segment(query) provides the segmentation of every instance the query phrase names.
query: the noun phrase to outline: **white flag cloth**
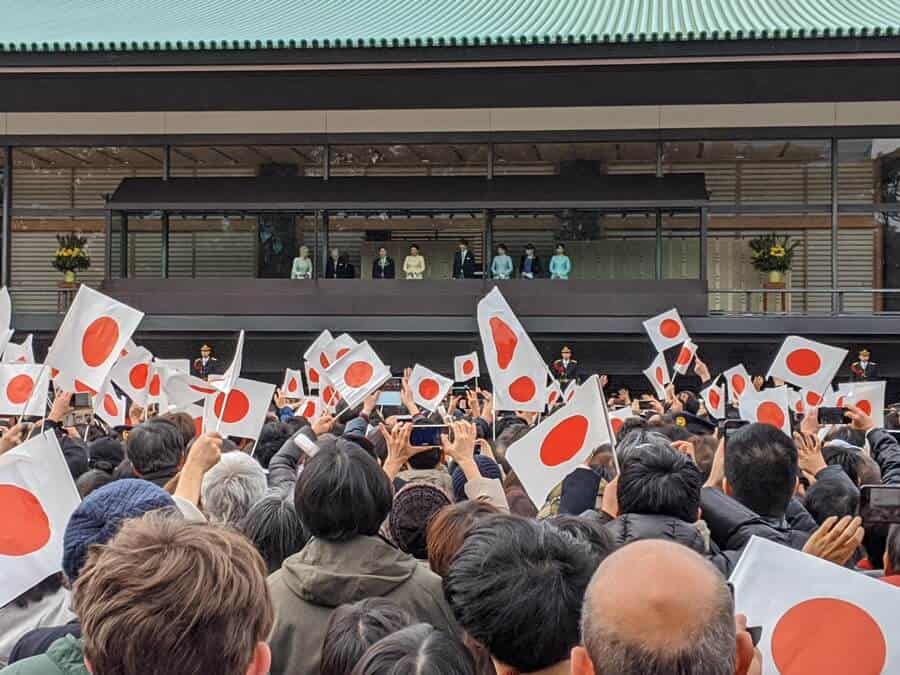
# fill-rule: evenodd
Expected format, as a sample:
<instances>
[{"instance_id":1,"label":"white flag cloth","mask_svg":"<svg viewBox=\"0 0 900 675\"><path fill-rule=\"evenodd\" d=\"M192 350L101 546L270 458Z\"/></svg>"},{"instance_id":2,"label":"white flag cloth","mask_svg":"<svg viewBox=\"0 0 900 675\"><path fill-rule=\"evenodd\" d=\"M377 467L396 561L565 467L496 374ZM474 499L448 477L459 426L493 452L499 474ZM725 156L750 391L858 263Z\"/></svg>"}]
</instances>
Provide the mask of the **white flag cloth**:
<instances>
[{"instance_id":1,"label":"white flag cloth","mask_svg":"<svg viewBox=\"0 0 900 675\"><path fill-rule=\"evenodd\" d=\"M243 350L245 335L245 331L241 329L238 339L233 360L223 375L221 380L217 380L214 384L219 391L228 392L240 376L242 366Z\"/></svg>"},{"instance_id":2,"label":"white flag cloth","mask_svg":"<svg viewBox=\"0 0 900 675\"><path fill-rule=\"evenodd\" d=\"M12 309L10 296L7 287L0 288L0 331L5 331L11 328Z\"/></svg>"},{"instance_id":3,"label":"white flag cloth","mask_svg":"<svg viewBox=\"0 0 900 675\"><path fill-rule=\"evenodd\" d=\"M39 417L45 415L50 376L50 369L42 365L34 364L8 364L0 364L0 415Z\"/></svg>"},{"instance_id":4,"label":"white flag cloth","mask_svg":"<svg viewBox=\"0 0 900 675\"><path fill-rule=\"evenodd\" d=\"M8 329L6 330L0 329L0 354L2 354L10 343L10 341L14 334L14 329Z\"/></svg>"},{"instance_id":5,"label":"white flag cloth","mask_svg":"<svg viewBox=\"0 0 900 675\"><path fill-rule=\"evenodd\" d=\"M300 399L304 397L304 394L301 371L297 370L286 368L281 390L282 395L291 399Z\"/></svg>"},{"instance_id":6,"label":"white flag cloth","mask_svg":"<svg viewBox=\"0 0 900 675\"><path fill-rule=\"evenodd\" d=\"M56 335L44 363L56 369L67 378L80 382L95 391L99 390L122 351L143 318L143 313L104 295L82 284Z\"/></svg>"},{"instance_id":7,"label":"white flag cloth","mask_svg":"<svg viewBox=\"0 0 900 675\"><path fill-rule=\"evenodd\" d=\"M454 378L456 382L465 382L480 376L480 365L477 351L469 354L454 357Z\"/></svg>"},{"instance_id":8,"label":"white flag cloth","mask_svg":"<svg viewBox=\"0 0 900 675\"><path fill-rule=\"evenodd\" d=\"M796 336L788 336L783 343L768 372L768 376L780 379L801 388L809 389L818 393L824 392L838 371L849 351Z\"/></svg>"},{"instance_id":9,"label":"white flag cloth","mask_svg":"<svg viewBox=\"0 0 900 675\"><path fill-rule=\"evenodd\" d=\"M494 287L478 304L477 319L487 368L494 387L495 410L542 412L545 406L545 390L548 367L498 288Z\"/></svg>"},{"instance_id":10,"label":"white flag cloth","mask_svg":"<svg viewBox=\"0 0 900 675\"><path fill-rule=\"evenodd\" d=\"M728 390L728 401L733 404L737 403L744 391L753 390L750 376L743 364L739 364L723 372L725 378Z\"/></svg>"},{"instance_id":11,"label":"white flag cloth","mask_svg":"<svg viewBox=\"0 0 900 675\"><path fill-rule=\"evenodd\" d=\"M16 344L11 342L7 343L3 352L2 362L31 364L35 363L33 348L33 335L29 334L21 344Z\"/></svg>"},{"instance_id":12,"label":"white flag cloth","mask_svg":"<svg viewBox=\"0 0 900 675\"><path fill-rule=\"evenodd\" d=\"M411 372L409 380L409 386L413 394L415 403L433 413L443 401L449 392L453 384L453 380L443 376L417 363Z\"/></svg>"},{"instance_id":13,"label":"white flag cloth","mask_svg":"<svg viewBox=\"0 0 900 675\"><path fill-rule=\"evenodd\" d=\"M0 511L3 523L0 539L0 606L4 605L42 580L60 570L63 553L63 535L70 516L81 501L54 432L48 431L31 439L0 456Z\"/></svg>"},{"instance_id":14,"label":"white flag cloth","mask_svg":"<svg viewBox=\"0 0 900 675\"><path fill-rule=\"evenodd\" d=\"M792 389L788 389L788 398L791 411L799 415L804 415L806 411L806 405L805 405L803 392Z\"/></svg>"},{"instance_id":15,"label":"white flag cloth","mask_svg":"<svg viewBox=\"0 0 900 675\"><path fill-rule=\"evenodd\" d=\"M342 398L324 370L320 375L319 381L320 385L318 396L323 410L334 411L338 403Z\"/></svg>"},{"instance_id":16,"label":"white flag cloth","mask_svg":"<svg viewBox=\"0 0 900 675\"><path fill-rule=\"evenodd\" d=\"M792 432L791 426L790 403L787 386L783 386L775 388L764 389L758 392L754 390L742 396L739 405L740 418L751 422L769 424L780 429L790 437Z\"/></svg>"},{"instance_id":17,"label":"white flag cloth","mask_svg":"<svg viewBox=\"0 0 900 675\"><path fill-rule=\"evenodd\" d=\"M154 357L149 350L138 346L127 350L127 354L119 358L111 370L110 379L135 403L142 406L146 405L148 394L148 386L150 375L150 367Z\"/></svg>"},{"instance_id":18,"label":"white flag cloth","mask_svg":"<svg viewBox=\"0 0 900 675\"><path fill-rule=\"evenodd\" d=\"M125 425L127 416L126 401L124 397L120 397L115 391L108 379L93 398L93 414L105 422L108 426L112 427Z\"/></svg>"},{"instance_id":19,"label":"white flag cloth","mask_svg":"<svg viewBox=\"0 0 900 675\"><path fill-rule=\"evenodd\" d=\"M783 675L791 673L851 673L855 675L876 675L900 672L900 646L894 638L900 628L896 609L900 600L900 588L782 545L754 536L750 540L730 578L735 594L735 611L747 615L748 625L762 627L760 644L764 675Z\"/></svg>"},{"instance_id":20,"label":"white flag cloth","mask_svg":"<svg viewBox=\"0 0 900 675\"><path fill-rule=\"evenodd\" d=\"M208 430L216 429L221 435L257 439L264 424L276 385L240 378L239 377L228 392L220 392L206 399L204 414L204 428Z\"/></svg>"},{"instance_id":21,"label":"white flag cloth","mask_svg":"<svg viewBox=\"0 0 900 675\"><path fill-rule=\"evenodd\" d=\"M624 425L625 420L629 419L636 416L630 406L627 406L616 410L610 411L609 412L610 427L614 435L617 435Z\"/></svg>"},{"instance_id":22,"label":"white flag cloth","mask_svg":"<svg viewBox=\"0 0 900 675\"><path fill-rule=\"evenodd\" d=\"M574 395L577 390L578 386L577 381L573 380L573 381L569 383L564 392L563 396L566 403L570 402Z\"/></svg>"},{"instance_id":23,"label":"white flag cloth","mask_svg":"<svg viewBox=\"0 0 900 675\"><path fill-rule=\"evenodd\" d=\"M715 378L708 387L701 392L701 396L703 399L708 413L717 419L722 420L726 418L726 407L725 392L722 386L717 383L719 378Z\"/></svg>"},{"instance_id":24,"label":"white flag cloth","mask_svg":"<svg viewBox=\"0 0 900 675\"><path fill-rule=\"evenodd\" d=\"M692 340L688 339L682 345L673 367L674 372L681 375L686 374L696 354L698 347Z\"/></svg>"},{"instance_id":25,"label":"white flag cloth","mask_svg":"<svg viewBox=\"0 0 900 675\"><path fill-rule=\"evenodd\" d=\"M349 352L324 372L333 387L351 409L359 404L371 393L377 389L392 376L390 371L367 342L362 342L351 348Z\"/></svg>"},{"instance_id":26,"label":"white flag cloth","mask_svg":"<svg viewBox=\"0 0 900 675\"><path fill-rule=\"evenodd\" d=\"M181 371L166 367L159 367L157 362L155 371L160 377L161 390L160 398L164 400L166 409L171 412L182 409L191 404L202 400L207 396L217 393L217 389L211 384L201 379Z\"/></svg>"},{"instance_id":27,"label":"white flag cloth","mask_svg":"<svg viewBox=\"0 0 900 675\"><path fill-rule=\"evenodd\" d=\"M155 358L155 362L160 365L170 369L170 370L177 371L189 374L191 373L191 365L189 359L171 358L173 359Z\"/></svg>"},{"instance_id":28,"label":"white flag cloth","mask_svg":"<svg viewBox=\"0 0 900 675\"><path fill-rule=\"evenodd\" d=\"M546 388L546 407L548 410L552 410L554 406L561 402L563 399L563 393L559 383L555 380L551 380L550 384Z\"/></svg>"},{"instance_id":29,"label":"white flag cloth","mask_svg":"<svg viewBox=\"0 0 900 675\"><path fill-rule=\"evenodd\" d=\"M644 321L643 325L657 352L663 352L669 348L681 344L690 338L676 307L668 311Z\"/></svg>"},{"instance_id":30,"label":"white flag cloth","mask_svg":"<svg viewBox=\"0 0 900 675\"><path fill-rule=\"evenodd\" d=\"M537 505L543 505L550 491L589 456L601 444L611 442L610 425L597 376L591 376L577 391L571 402L549 416L507 449L507 458L533 503Z\"/></svg>"},{"instance_id":31,"label":"white flag cloth","mask_svg":"<svg viewBox=\"0 0 900 675\"><path fill-rule=\"evenodd\" d=\"M303 355L304 360L308 386L310 390L318 390L320 387L320 375L330 364L326 354L323 358L325 347L334 340L333 336L328 330L324 330L317 337Z\"/></svg>"},{"instance_id":32,"label":"white flag cloth","mask_svg":"<svg viewBox=\"0 0 900 675\"><path fill-rule=\"evenodd\" d=\"M352 348L359 344L350 335L345 333L338 336L327 345L324 350L328 360L328 368L349 353Z\"/></svg>"},{"instance_id":33,"label":"white flag cloth","mask_svg":"<svg viewBox=\"0 0 900 675\"><path fill-rule=\"evenodd\" d=\"M300 405L297 409L295 415L299 417L305 417L308 421L312 423L318 420L324 412L324 406L321 400L316 396L308 396L303 399Z\"/></svg>"},{"instance_id":34,"label":"white flag cloth","mask_svg":"<svg viewBox=\"0 0 900 675\"><path fill-rule=\"evenodd\" d=\"M664 354L659 353L648 368L643 371L643 372L654 388L656 398L661 401L665 400L666 394L665 387L671 382Z\"/></svg>"},{"instance_id":35,"label":"white flag cloth","mask_svg":"<svg viewBox=\"0 0 900 675\"><path fill-rule=\"evenodd\" d=\"M884 429L884 420L886 381L870 381L866 382L846 383L839 384L836 407L844 407L848 404L852 404L874 420L876 427Z\"/></svg>"}]
</instances>

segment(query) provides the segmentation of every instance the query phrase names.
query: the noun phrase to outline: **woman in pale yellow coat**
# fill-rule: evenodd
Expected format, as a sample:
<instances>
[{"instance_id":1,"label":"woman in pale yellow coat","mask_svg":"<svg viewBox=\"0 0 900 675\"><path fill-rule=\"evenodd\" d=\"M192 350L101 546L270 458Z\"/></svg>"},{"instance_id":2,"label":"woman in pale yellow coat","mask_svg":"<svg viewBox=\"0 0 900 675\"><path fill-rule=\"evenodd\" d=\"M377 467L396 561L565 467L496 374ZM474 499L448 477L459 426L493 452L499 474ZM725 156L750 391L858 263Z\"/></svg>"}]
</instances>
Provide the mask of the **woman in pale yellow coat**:
<instances>
[{"instance_id":1,"label":"woman in pale yellow coat","mask_svg":"<svg viewBox=\"0 0 900 675\"><path fill-rule=\"evenodd\" d=\"M407 280L419 280L423 279L426 266L425 258L420 253L418 246L410 245L409 254L404 258L403 269Z\"/></svg>"}]
</instances>

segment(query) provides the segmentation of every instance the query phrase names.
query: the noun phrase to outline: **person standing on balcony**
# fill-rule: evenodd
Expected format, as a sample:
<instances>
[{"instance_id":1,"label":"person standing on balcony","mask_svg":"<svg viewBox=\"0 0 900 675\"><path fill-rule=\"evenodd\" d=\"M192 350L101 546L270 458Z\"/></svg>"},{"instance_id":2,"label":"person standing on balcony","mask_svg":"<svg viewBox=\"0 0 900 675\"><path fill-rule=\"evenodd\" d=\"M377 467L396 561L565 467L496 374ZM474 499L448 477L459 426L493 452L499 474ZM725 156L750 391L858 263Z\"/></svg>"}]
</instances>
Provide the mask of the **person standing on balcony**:
<instances>
[{"instance_id":1,"label":"person standing on balcony","mask_svg":"<svg viewBox=\"0 0 900 675\"><path fill-rule=\"evenodd\" d=\"M870 360L870 351L864 347L858 354L858 360L851 365L850 369L852 382L861 382L877 380L879 377L877 363Z\"/></svg>"},{"instance_id":2,"label":"person standing on balcony","mask_svg":"<svg viewBox=\"0 0 900 675\"><path fill-rule=\"evenodd\" d=\"M459 239L458 251L454 254L453 275L453 279L469 279L475 277L476 263L473 255L468 246L468 242L464 239Z\"/></svg>"},{"instance_id":3,"label":"person standing on balcony","mask_svg":"<svg viewBox=\"0 0 900 675\"><path fill-rule=\"evenodd\" d=\"M294 258L292 266L291 275L291 279L311 279L313 266L312 261L309 256L309 248L306 246L301 246L299 250L298 257Z\"/></svg>"},{"instance_id":4,"label":"person standing on balcony","mask_svg":"<svg viewBox=\"0 0 900 675\"><path fill-rule=\"evenodd\" d=\"M200 350L200 358L195 359L193 363L194 374L201 379L206 380L210 374L217 374L217 370L218 361L213 355L212 349L208 344L204 344Z\"/></svg>"},{"instance_id":5,"label":"person standing on balcony","mask_svg":"<svg viewBox=\"0 0 900 675\"><path fill-rule=\"evenodd\" d=\"M394 260L388 255L386 247L381 246L378 250L378 256L373 263L372 274L372 279L395 279L395 265Z\"/></svg>"},{"instance_id":6,"label":"person standing on balcony","mask_svg":"<svg viewBox=\"0 0 900 675\"><path fill-rule=\"evenodd\" d=\"M549 270L551 279L568 280L572 267L570 259L566 254L565 246L561 243L556 246L555 255L551 258Z\"/></svg>"},{"instance_id":7,"label":"person standing on balcony","mask_svg":"<svg viewBox=\"0 0 900 675\"><path fill-rule=\"evenodd\" d=\"M419 247L414 244L409 247L409 254L404 258L403 269L407 280L422 280L426 267L425 257L421 255Z\"/></svg>"},{"instance_id":8,"label":"person standing on balcony","mask_svg":"<svg viewBox=\"0 0 900 675\"><path fill-rule=\"evenodd\" d=\"M563 346L560 354L560 358L555 361L552 366L553 375L557 380L562 388L566 387L572 381L577 380L578 374L578 362L572 358L573 352L569 346Z\"/></svg>"},{"instance_id":9,"label":"person standing on balcony","mask_svg":"<svg viewBox=\"0 0 900 675\"><path fill-rule=\"evenodd\" d=\"M346 254L341 254L338 248L331 248L330 255L326 267L325 279L351 279L355 277L355 271Z\"/></svg>"},{"instance_id":10,"label":"person standing on balcony","mask_svg":"<svg viewBox=\"0 0 900 675\"><path fill-rule=\"evenodd\" d=\"M525 254L521 257L520 264L520 274L522 279L535 279L540 277L543 272L540 259L536 256L534 245L529 243L525 248Z\"/></svg>"},{"instance_id":11,"label":"person standing on balcony","mask_svg":"<svg viewBox=\"0 0 900 675\"><path fill-rule=\"evenodd\" d=\"M511 279L514 269L511 257L508 255L506 246L501 244L497 246L496 254L491 265L491 274L494 279L505 280Z\"/></svg>"}]
</instances>

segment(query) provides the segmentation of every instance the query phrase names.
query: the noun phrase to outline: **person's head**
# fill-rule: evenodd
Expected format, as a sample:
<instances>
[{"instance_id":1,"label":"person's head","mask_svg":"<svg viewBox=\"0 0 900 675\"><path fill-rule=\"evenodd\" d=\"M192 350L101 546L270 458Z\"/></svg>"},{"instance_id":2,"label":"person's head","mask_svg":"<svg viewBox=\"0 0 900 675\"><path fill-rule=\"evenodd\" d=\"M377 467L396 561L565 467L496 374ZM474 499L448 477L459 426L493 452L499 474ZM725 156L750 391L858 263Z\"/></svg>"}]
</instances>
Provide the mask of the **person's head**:
<instances>
[{"instance_id":1,"label":"person's head","mask_svg":"<svg viewBox=\"0 0 900 675\"><path fill-rule=\"evenodd\" d=\"M444 579L445 596L457 621L469 636L489 651L499 671L511 669L526 673L550 667L568 659L570 650L579 642L579 618L584 592L598 561L587 545L560 531L549 523L507 515L497 515L481 520L471 529Z\"/></svg>"},{"instance_id":2,"label":"person's head","mask_svg":"<svg viewBox=\"0 0 900 675\"><path fill-rule=\"evenodd\" d=\"M307 461L295 487L294 504L302 522L309 535L332 541L345 541L360 535L375 536L391 508L393 496L392 486L387 476L374 458L364 450L351 444L320 451Z\"/></svg>"},{"instance_id":3,"label":"person's head","mask_svg":"<svg viewBox=\"0 0 900 675\"><path fill-rule=\"evenodd\" d=\"M530 244L526 244L525 249L525 255L529 257L533 257L535 254L535 249L534 245L529 243Z\"/></svg>"},{"instance_id":4,"label":"person's head","mask_svg":"<svg viewBox=\"0 0 900 675\"><path fill-rule=\"evenodd\" d=\"M392 601L381 598L369 598L355 602L341 605L334 610L328 624L322 648L320 670L321 675L347 675L361 659L366 650L381 639L397 632L413 623L413 617L404 609Z\"/></svg>"},{"instance_id":5,"label":"person's head","mask_svg":"<svg viewBox=\"0 0 900 675\"><path fill-rule=\"evenodd\" d=\"M895 524L890 526L883 558L883 567L885 576L888 576L900 574L900 526Z\"/></svg>"},{"instance_id":6,"label":"person's head","mask_svg":"<svg viewBox=\"0 0 900 675\"><path fill-rule=\"evenodd\" d=\"M137 479L119 479L92 492L80 503L70 517L63 535L63 552L62 569L69 581L73 582L77 579L91 547L96 544L103 544L110 540L126 520L139 517L148 512L161 509L174 509L175 504L171 496L153 483Z\"/></svg>"},{"instance_id":7,"label":"person's head","mask_svg":"<svg viewBox=\"0 0 900 675\"><path fill-rule=\"evenodd\" d=\"M76 486L81 497L83 499L96 490L116 480L116 478L113 473L104 471L99 469L91 469L77 478L76 482Z\"/></svg>"},{"instance_id":8,"label":"person's head","mask_svg":"<svg viewBox=\"0 0 900 675\"><path fill-rule=\"evenodd\" d=\"M497 247L497 255L500 256L506 256L508 251L507 248L504 244L499 244Z\"/></svg>"},{"instance_id":9,"label":"person's head","mask_svg":"<svg viewBox=\"0 0 900 675\"><path fill-rule=\"evenodd\" d=\"M340 256L340 253L339 248L335 247L331 247L329 252L330 256L333 260L337 261Z\"/></svg>"},{"instance_id":10,"label":"person's head","mask_svg":"<svg viewBox=\"0 0 900 675\"><path fill-rule=\"evenodd\" d=\"M415 481L405 485L395 495L388 520L388 527L391 538L401 550L420 560L427 560L427 527L433 516L443 508L451 504L451 499L443 489L429 483Z\"/></svg>"},{"instance_id":11,"label":"person's head","mask_svg":"<svg viewBox=\"0 0 900 675\"><path fill-rule=\"evenodd\" d=\"M304 245L303 245L299 247L299 257L304 259L309 257L309 250L308 246Z\"/></svg>"},{"instance_id":12,"label":"person's head","mask_svg":"<svg viewBox=\"0 0 900 675\"><path fill-rule=\"evenodd\" d=\"M691 523L699 518L700 496L703 481L700 471L688 456L675 450L667 443L659 439L653 439L632 449L622 463L617 489L619 513L649 514L670 516Z\"/></svg>"},{"instance_id":13,"label":"person's head","mask_svg":"<svg viewBox=\"0 0 900 675\"><path fill-rule=\"evenodd\" d=\"M559 530L588 545L596 557L598 561L602 561L608 555L614 551L616 546L614 538L608 530L604 528L599 519L566 514L558 514L545 520Z\"/></svg>"},{"instance_id":14,"label":"person's head","mask_svg":"<svg viewBox=\"0 0 900 675\"><path fill-rule=\"evenodd\" d=\"M683 391L678 394L678 397L682 404L684 411L695 415L698 413L700 406L700 400L694 392L688 391Z\"/></svg>"},{"instance_id":15,"label":"person's head","mask_svg":"<svg viewBox=\"0 0 900 675\"><path fill-rule=\"evenodd\" d=\"M704 481L709 477L711 470L715 454L717 450L719 441L715 436L707 434L698 435L692 436L690 440L694 447L694 459L700 471Z\"/></svg>"},{"instance_id":16,"label":"person's head","mask_svg":"<svg viewBox=\"0 0 900 675\"><path fill-rule=\"evenodd\" d=\"M89 460L88 449L85 443L79 438L75 439L67 435L60 438L60 447L73 480L77 480L78 478L89 470Z\"/></svg>"},{"instance_id":17,"label":"person's head","mask_svg":"<svg viewBox=\"0 0 900 675\"><path fill-rule=\"evenodd\" d=\"M178 412L174 413L167 413L159 417L168 421L176 426L183 440L185 449L197 434L196 426L192 417L188 414L184 412Z\"/></svg>"},{"instance_id":18,"label":"person's head","mask_svg":"<svg viewBox=\"0 0 900 675\"><path fill-rule=\"evenodd\" d=\"M416 244L412 244L409 248L409 255L413 256L417 256L420 254L420 250L418 246Z\"/></svg>"},{"instance_id":19,"label":"person's head","mask_svg":"<svg viewBox=\"0 0 900 675\"><path fill-rule=\"evenodd\" d=\"M570 347L566 345L567 346L563 346L560 353L563 360L570 360L572 357L572 351Z\"/></svg>"},{"instance_id":20,"label":"person's head","mask_svg":"<svg viewBox=\"0 0 900 675\"><path fill-rule=\"evenodd\" d=\"M859 361L863 363L867 363L870 358L870 353L868 349L862 349L858 355Z\"/></svg>"},{"instance_id":21,"label":"person's head","mask_svg":"<svg viewBox=\"0 0 900 675\"><path fill-rule=\"evenodd\" d=\"M436 513L429 522L426 531L427 557L431 570L442 577L446 576L453 558L461 547L466 536L475 524L488 517L499 513L498 509L489 503L478 500L468 500L446 506Z\"/></svg>"},{"instance_id":22,"label":"person's head","mask_svg":"<svg viewBox=\"0 0 900 675\"><path fill-rule=\"evenodd\" d=\"M73 607L81 623L85 660L92 672L126 675L167 675L174 673L266 674L272 659L266 642L275 618L265 576L265 567L258 553L243 536L229 529L152 514L126 522L108 545L93 549L73 592Z\"/></svg>"},{"instance_id":23,"label":"person's head","mask_svg":"<svg viewBox=\"0 0 900 675\"><path fill-rule=\"evenodd\" d=\"M253 505L265 494L267 487L267 477L265 471L253 458L241 451L223 453L218 463L204 474L201 486L201 502L204 510L212 521L233 525L242 519Z\"/></svg>"},{"instance_id":24,"label":"person's head","mask_svg":"<svg viewBox=\"0 0 900 675\"><path fill-rule=\"evenodd\" d=\"M565 245L561 243L558 243L555 248L555 251L557 255L564 255L566 251Z\"/></svg>"},{"instance_id":25,"label":"person's head","mask_svg":"<svg viewBox=\"0 0 900 675\"><path fill-rule=\"evenodd\" d=\"M458 242L458 248L460 251L464 251L468 250L468 245L469 247L468 241L465 239L460 239Z\"/></svg>"},{"instance_id":26,"label":"person's head","mask_svg":"<svg viewBox=\"0 0 900 675\"><path fill-rule=\"evenodd\" d=\"M847 425L838 425L830 430L823 439L823 445L827 445L834 441L841 441L854 447L861 448L865 446L867 441L865 432L853 428Z\"/></svg>"},{"instance_id":27,"label":"person's head","mask_svg":"<svg viewBox=\"0 0 900 675\"><path fill-rule=\"evenodd\" d=\"M823 457L828 465L839 465L856 485L881 484L881 473L879 465L867 455L861 449L843 441L835 440L826 445L822 450Z\"/></svg>"},{"instance_id":28,"label":"person's head","mask_svg":"<svg viewBox=\"0 0 900 675\"><path fill-rule=\"evenodd\" d=\"M200 352L201 356L205 358L212 356L213 350L208 344L201 345Z\"/></svg>"},{"instance_id":29,"label":"person's head","mask_svg":"<svg viewBox=\"0 0 900 675\"><path fill-rule=\"evenodd\" d=\"M144 476L163 471L175 472L181 465L184 457L185 445L183 437L177 427L170 421L156 417L142 423L131 430L126 443L126 456L131 463L137 476Z\"/></svg>"},{"instance_id":30,"label":"person's head","mask_svg":"<svg viewBox=\"0 0 900 675\"><path fill-rule=\"evenodd\" d=\"M626 545L605 559L595 573L585 596L581 622L583 643L572 651L571 672L575 675L668 675L674 673L702 673L706 675L731 675L747 673L755 656L751 638L744 630L737 634L733 600L725 579L707 560L687 547L666 540L645 540Z\"/></svg>"},{"instance_id":31,"label":"person's head","mask_svg":"<svg viewBox=\"0 0 900 675\"><path fill-rule=\"evenodd\" d=\"M740 428L729 436L725 457L725 491L760 516L779 518L783 516L797 484L799 470L797 449L792 439L777 428L767 424L755 423Z\"/></svg>"},{"instance_id":32,"label":"person's head","mask_svg":"<svg viewBox=\"0 0 900 675\"><path fill-rule=\"evenodd\" d=\"M858 511L860 498L858 489L845 481L818 481L807 489L804 504L805 508L820 526L829 516L842 517L846 515L855 516Z\"/></svg>"},{"instance_id":33,"label":"person's head","mask_svg":"<svg viewBox=\"0 0 900 675\"><path fill-rule=\"evenodd\" d=\"M300 551L307 542L308 537L294 507L292 494L278 491L267 494L253 504L240 522L236 524L236 529L245 535L254 545L264 559L269 573L276 571L287 557Z\"/></svg>"},{"instance_id":34,"label":"person's head","mask_svg":"<svg viewBox=\"0 0 900 675\"><path fill-rule=\"evenodd\" d=\"M387 257L388 252L387 251L386 247L382 246L381 245L378 249L378 255L383 258Z\"/></svg>"},{"instance_id":35,"label":"person's head","mask_svg":"<svg viewBox=\"0 0 900 675\"><path fill-rule=\"evenodd\" d=\"M265 423L257 441L254 453L255 458L263 468L267 469L272 458L282 446L296 431L287 423L275 421Z\"/></svg>"},{"instance_id":36,"label":"person's head","mask_svg":"<svg viewBox=\"0 0 900 675\"><path fill-rule=\"evenodd\" d=\"M123 443L119 440L108 436L105 436L89 444L88 449L88 464L91 470L98 470L111 474L116 468L125 458L125 451Z\"/></svg>"},{"instance_id":37,"label":"person's head","mask_svg":"<svg viewBox=\"0 0 900 675\"><path fill-rule=\"evenodd\" d=\"M426 623L419 623L407 627L381 639L367 650L353 669L351 675L418 675L424 673L431 675L475 675L475 666L472 656L463 644L455 636L437 629Z\"/></svg>"}]
</instances>

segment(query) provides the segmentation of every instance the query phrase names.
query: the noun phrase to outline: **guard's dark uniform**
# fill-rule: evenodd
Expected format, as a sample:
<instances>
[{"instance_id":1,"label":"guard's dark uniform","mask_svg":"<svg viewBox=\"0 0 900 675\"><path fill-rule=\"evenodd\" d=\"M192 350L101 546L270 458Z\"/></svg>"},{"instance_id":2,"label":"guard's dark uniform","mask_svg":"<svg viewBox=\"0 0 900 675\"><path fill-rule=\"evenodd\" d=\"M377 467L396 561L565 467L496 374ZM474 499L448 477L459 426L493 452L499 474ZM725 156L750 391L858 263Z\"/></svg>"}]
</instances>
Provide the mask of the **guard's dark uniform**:
<instances>
[{"instance_id":1,"label":"guard's dark uniform","mask_svg":"<svg viewBox=\"0 0 900 675\"><path fill-rule=\"evenodd\" d=\"M205 380L211 374L217 374L217 369L216 371L218 360L214 357L210 356L205 365L201 357L194 360L193 365L194 374L198 377Z\"/></svg>"},{"instance_id":2,"label":"guard's dark uniform","mask_svg":"<svg viewBox=\"0 0 900 675\"><path fill-rule=\"evenodd\" d=\"M869 360L864 369L859 361L852 363L850 369L852 382L861 382L878 380L879 379L877 362Z\"/></svg>"},{"instance_id":3,"label":"guard's dark uniform","mask_svg":"<svg viewBox=\"0 0 900 675\"><path fill-rule=\"evenodd\" d=\"M577 379L578 375L578 370L577 361L571 358L566 366L561 358L553 362L552 368L554 375L562 387Z\"/></svg>"}]
</instances>

